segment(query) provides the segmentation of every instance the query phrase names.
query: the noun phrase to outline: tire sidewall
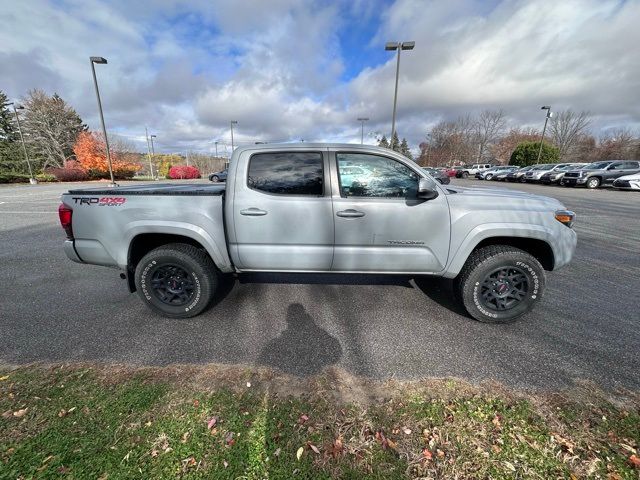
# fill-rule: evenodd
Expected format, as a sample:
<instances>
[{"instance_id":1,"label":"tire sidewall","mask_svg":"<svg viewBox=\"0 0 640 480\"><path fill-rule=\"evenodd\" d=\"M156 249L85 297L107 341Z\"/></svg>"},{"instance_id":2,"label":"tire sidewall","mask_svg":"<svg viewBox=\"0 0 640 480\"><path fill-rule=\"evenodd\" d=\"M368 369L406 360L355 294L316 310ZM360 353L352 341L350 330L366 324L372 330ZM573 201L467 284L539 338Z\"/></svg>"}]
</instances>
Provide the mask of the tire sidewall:
<instances>
[{"instance_id":1,"label":"tire sidewall","mask_svg":"<svg viewBox=\"0 0 640 480\"><path fill-rule=\"evenodd\" d=\"M533 307L543 296L545 281L544 271L538 262L527 254L515 252L511 252L492 257L481 263L471 274L462 291L463 302L468 312L477 320L488 323L510 323L530 311ZM526 275L529 287L526 298L513 308L506 311L499 311L493 310L483 305L480 300L482 283L487 275L496 269L503 267L514 267L519 269Z\"/></svg>"},{"instance_id":2,"label":"tire sidewall","mask_svg":"<svg viewBox=\"0 0 640 480\"><path fill-rule=\"evenodd\" d=\"M214 175L212 178L212 181L216 183L219 182L219 177L218 177Z\"/></svg>"},{"instance_id":3,"label":"tire sidewall","mask_svg":"<svg viewBox=\"0 0 640 480\"><path fill-rule=\"evenodd\" d=\"M589 179L588 179L586 183L587 188L591 189L595 189L599 187L600 183L599 179L597 177L593 177ZM593 181L593 185L592 183Z\"/></svg>"},{"instance_id":4,"label":"tire sidewall","mask_svg":"<svg viewBox=\"0 0 640 480\"><path fill-rule=\"evenodd\" d=\"M181 252L171 252L167 250L153 251L146 255L137 265L135 275L135 284L140 297L150 308L164 316L175 318L188 318L196 315L205 309L211 299L213 287L210 272L205 272L197 262L187 255ZM174 306L164 303L155 295L150 286L150 281L156 269L167 264L176 265L182 268L191 275L194 285L194 294L186 305Z\"/></svg>"}]
</instances>

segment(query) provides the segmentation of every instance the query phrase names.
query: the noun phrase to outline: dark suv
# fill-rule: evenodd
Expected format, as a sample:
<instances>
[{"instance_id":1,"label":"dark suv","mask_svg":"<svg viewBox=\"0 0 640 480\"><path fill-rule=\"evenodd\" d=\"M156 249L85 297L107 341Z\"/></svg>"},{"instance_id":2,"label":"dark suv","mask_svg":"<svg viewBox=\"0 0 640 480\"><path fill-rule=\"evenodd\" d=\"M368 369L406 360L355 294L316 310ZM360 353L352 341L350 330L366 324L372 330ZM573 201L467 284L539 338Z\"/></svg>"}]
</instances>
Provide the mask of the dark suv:
<instances>
[{"instance_id":1,"label":"dark suv","mask_svg":"<svg viewBox=\"0 0 640 480\"><path fill-rule=\"evenodd\" d=\"M594 189L601 186L610 185L619 177L640 172L640 161L616 160L613 161L605 161L595 162L586 166L582 169L569 171L564 176L564 186L570 186L585 185L587 188Z\"/></svg>"}]
</instances>

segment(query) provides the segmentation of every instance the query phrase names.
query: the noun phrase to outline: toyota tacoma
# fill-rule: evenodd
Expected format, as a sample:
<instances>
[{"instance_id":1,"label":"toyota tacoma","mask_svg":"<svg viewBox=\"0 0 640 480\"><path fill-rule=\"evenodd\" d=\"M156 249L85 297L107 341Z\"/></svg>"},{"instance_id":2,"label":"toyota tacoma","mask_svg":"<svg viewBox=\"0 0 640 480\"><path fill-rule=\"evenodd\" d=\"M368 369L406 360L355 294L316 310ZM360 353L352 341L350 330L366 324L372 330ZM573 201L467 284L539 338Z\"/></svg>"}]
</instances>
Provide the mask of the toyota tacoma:
<instances>
[{"instance_id":1,"label":"toyota tacoma","mask_svg":"<svg viewBox=\"0 0 640 480\"><path fill-rule=\"evenodd\" d=\"M75 262L120 268L131 292L137 291L143 302L158 314L174 318L194 317L210 305L223 274L251 272L290 272L428 275L454 279L456 295L473 318L486 322L509 322L527 313L543 297L546 271L558 269L570 262L576 245L576 234L571 227L576 216L555 199L505 189L467 188L439 184L416 163L389 149L367 146L331 144L271 145L244 146L233 151L226 184L142 184L108 188L75 189L63 194L58 216L68 237L63 246L67 256ZM359 175L350 174L357 166Z\"/></svg>"}]
</instances>

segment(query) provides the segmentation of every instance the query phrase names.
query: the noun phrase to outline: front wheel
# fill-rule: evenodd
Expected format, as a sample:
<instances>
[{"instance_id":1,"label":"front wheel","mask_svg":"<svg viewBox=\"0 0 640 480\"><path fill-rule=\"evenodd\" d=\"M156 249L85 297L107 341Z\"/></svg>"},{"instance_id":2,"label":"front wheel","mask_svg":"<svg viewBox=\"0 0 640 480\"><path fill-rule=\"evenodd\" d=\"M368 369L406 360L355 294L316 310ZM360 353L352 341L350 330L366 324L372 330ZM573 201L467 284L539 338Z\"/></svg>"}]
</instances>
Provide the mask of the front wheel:
<instances>
[{"instance_id":1,"label":"front wheel","mask_svg":"<svg viewBox=\"0 0 640 480\"><path fill-rule=\"evenodd\" d=\"M219 177L215 175L211 177L211 181L214 182L219 182Z\"/></svg>"},{"instance_id":2,"label":"front wheel","mask_svg":"<svg viewBox=\"0 0 640 480\"><path fill-rule=\"evenodd\" d=\"M530 311L543 295L545 284L545 274L543 268L536 258L518 248L502 245L496 245L478 249L471 254L456 280L456 290L468 313L476 320L487 323L510 323Z\"/></svg>"},{"instance_id":3,"label":"front wheel","mask_svg":"<svg viewBox=\"0 0 640 480\"><path fill-rule=\"evenodd\" d=\"M147 253L138 264L135 271L135 282L138 294L149 308L163 316L173 318L189 318L197 315L204 311L212 301L218 282L215 266L206 252L191 245L179 243L174 243L161 246Z\"/></svg>"},{"instance_id":4,"label":"front wheel","mask_svg":"<svg viewBox=\"0 0 640 480\"><path fill-rule=\"evenodd\" d=\"M493 178L493 174L488 174L485 176L485 180L491 180Z\"/></svg>"},{"instance_id":5,"label":"front wheel","mask_svg":"<svg viewBox=\"0 0 640 480\"><path fill-rule=\"evenodd\" d=\"M593 178L589 178L586 183L587 188L591 189L595 189L599 187L600 185L600 179L597 177L591 177Z\"/></svg>"},{"instance_id":6,"label":"front wheel","mask_svg":"<svg viewBox=\"0 0 640 480\"><path fill-rule=\"evenodd\" d=\"M468 178L469 174L468 172L462 172L461 177L461 178L465 179Z\"/></svg>"}]
</instances>

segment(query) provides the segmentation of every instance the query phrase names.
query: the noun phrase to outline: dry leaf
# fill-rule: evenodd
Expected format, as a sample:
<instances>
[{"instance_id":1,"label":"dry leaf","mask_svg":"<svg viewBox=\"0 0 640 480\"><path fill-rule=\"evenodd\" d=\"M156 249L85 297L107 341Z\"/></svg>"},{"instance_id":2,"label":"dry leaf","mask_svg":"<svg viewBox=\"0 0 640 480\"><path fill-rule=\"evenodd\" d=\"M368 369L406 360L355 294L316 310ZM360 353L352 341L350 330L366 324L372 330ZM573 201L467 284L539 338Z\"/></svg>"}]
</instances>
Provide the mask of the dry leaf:
<instances>
[{"instance_id":1,"label":"dry leaf","mask_svg":"<svg viewBox=\"0 0 640 480\"><path fill-rule=\"evenodd\" d=\"M304 447L300 447L297 451L296 456L298 461L300 460L304 452Z\"/></svg>"},{"instance_id":2,"label":"dry leaf","mask_svg":"<svg viewBox=\"0 0 640 480\"><path fill-rule=\"evenodd\" d=\"M13 416L16 417L20 418L24 416L27 413L28 409L29 408L25 408L23 409L18 410L14 412L13 411Z\"/></svg>"},{"instance_id":3,"label":"dry leaf","mask_svg":"<svg viewBox=\"0 0 640 480\"><path fill-rule=\"evenodd\" d=\"M319 454L320 454L320 452L318 448L314 445L312 444L308 444L310 449L314 451L314 453Z\"/></svg>"},{"instance_id":4,"label":"dry leaf","mask_svg":"<svg viewBox=\"0 0 640 480\"><path fill-rule=\"evenodd\" d=\"M226 460L223 460L223 464L224 468L227 468L229 464L228 463Z\"/></svg>"},{"instance_id":5,"label":"dry leaf","mask_svg":"<svg viewBox=\"0 0 640 480\"><path fill-rule=\"evenodd\" d=\"M216 424L218 420L217 417L214 416L209 420L207 425L209 430L213 428Z\"/></svg>"},{"instance_id":6,"label":"dry leaf","mask_svg":"<svg viewBox=\"0 0 640 480\"><path fill-rule=\"evenodd\" d=\"M423 457L427 460L431 460L433 456L431 452L431 451L426 448L425 447L422 451L422 453Z\"/></svg>"},{"instance_id":7,"label":"dry leaf","mask_svg":"<svg viewBox=\"0 0 640 480\"><path fill-rule=\"evenodd\" d=\"M190 432L186 431L182 436L181 443L183 443L183 444L187 442L189 438L190 434Z\"/></svg>"},{"instance_id":8,"label":"dry leaf","mask_svg":"<svg viewBox=\"0 0 640 480\"><path fill-rule=\"evenodd\" d=\"M508 469L515 472L516 470L515 466L511 463L507 461L505 461L503 462Z\"/></svg>"},{"instance_id":9,"label":"dry leaf","mask_svg":"<svg viewBox=\"0 0 640 480\"><path fill-rule=\"evenodd\" d=\"M4 381L8 379L10 377L7 375L3 376L0 376L0 381Z\"/></svg>"},{"instance_id":10,"label":"dry leaf","mask_svg":"<svg viewBox=\"0 0 640 480\"><path fill-rule=\"evenodd\" d=\"M251 383L249 382L246 383L247 388L250 388L251 387Z\"/></svg>"},{"instance_id":11,"label":"dry leaf","mask_svg":"<svg viewBox=\"0 0 640 480\"><path fill-rule=\"evenodd\" d=\"M299 423L302 424L309 420L309 418L306 414L302 414L299 418Z\"/></svg>"},{"instance_id":12,"label":"dry leaf","mask_svg":"<svg viewBox=\"0 0 640 480\"><path fill-rule=\"evenodd\" d=\"M631 465L637 468L640 468L640 458L634 454L633 454L629 457L628 461Z\"/></svg>"},{"instance_id":13,"label":"dry leaf","mask_svg":"<svg viewBox=\"0 0 640 480\"><path fill-rule=\"evenodd\" d=\"M403 431L406 435L410 435L412 432L412 430L408 428L404 428Z\"/></svg>"},{"instance_id":14,"label":"dry leaf","mask_svg":"<svg viewBox=\"0 0 640 480\"><path fill-rule=\"evenodd\" d=\"M281 452L281 448L280 447L275 450L273 455L276 457L280 457L279 456Z\"/></svg>"}]
</instances>

